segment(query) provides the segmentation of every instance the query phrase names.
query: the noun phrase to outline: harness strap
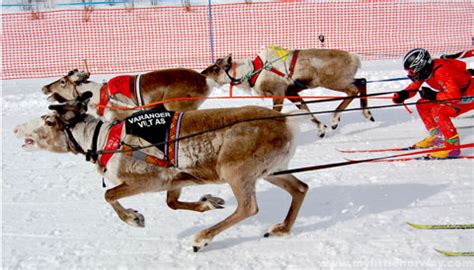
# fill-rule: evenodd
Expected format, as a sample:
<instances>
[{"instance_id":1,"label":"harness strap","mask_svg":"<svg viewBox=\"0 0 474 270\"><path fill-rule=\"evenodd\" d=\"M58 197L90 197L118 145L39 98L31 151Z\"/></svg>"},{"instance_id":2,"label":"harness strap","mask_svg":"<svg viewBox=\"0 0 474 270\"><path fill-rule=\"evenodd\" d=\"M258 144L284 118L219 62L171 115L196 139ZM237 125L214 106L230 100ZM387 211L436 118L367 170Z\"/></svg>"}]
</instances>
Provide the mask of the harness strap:
<instances>
[{"instance_id":1,"label":"harness strap","mask_svg":"<svg viewBox=\"0 0 474 270\"><path fill-rule=\"evenodd\" d=\"M249 84L252 88L255 85L256 81L258 78L261 72L261 68L263 67L263 63L262 59L258 56L252 61L253 69L255 71L259 70L259 71L251 76L249 80Z\"/></svg>"},{"instance_id":2,"label":"harness strap","mask_svg":"<svg viewBox=\"0 0 474 270\"><path fill-rule=\"evenodd\" d=\"M69 126L66 126L65 130L70 142L72 143L75 149L72 149L75 151L82 154L85 154L85 152L79 144L75 139L71 131Z\"/></svg>"},{"instance_id":3,"label":"harness strap","mask_svg":"<svg viewBox=\"0 0 474 270\"><path fill-rule=\"evenodd\" d=\"M120 144L121 140L121 135L123 126L125 121L121 121L110 128L106 143L104 147L104 150L106 152L102 154L100 158L100 165L105 168L106 167L108 162L112 157L114 153L112 151L117 150Z\"/></svg>"},{"instance_id":4,"label":"harness strap","mask_svg":"<svg viewBox=\"0 0 474 270\"><path fill-rule=\"evenodd\" d=\"M142 74L138 74L135 79L135 85L134 90L136 98L139 107L145 105L142 94L141 93L140 83Z\"/></svg>"},{"instance_id":5,"label":"harness strap","mask_svg":"<svg viewBox=\"0 0 474 270\"><path fill-rule=\"evenodd\" d=\"M109 98L109 91L107 83L106 83L101 87L100 92L100 100L98 105L100 105L97 111L97 112L99 116L103 116L104 115L105 107L102 107L106 105L107 105Z\"/></svg>"},{"instance_id":6,"label":"harness strap","mask_svg":"<svg viewBox=\"0 0 474 270\"><path fill-rule=\"evenodd\" d=\"M293 55L290 66L289 71L289 78L291 78L294 72L295 67L300 50L299 52L299 50L295 50L293 54Z\"/></svg>"},{"instance_id":7,"label":"harness strap","mask_svg":"<svg viewBox=\"0 0 474 270\"><path fill-rule=\"evenodd\" d=\"M286 78L291 79L295 68L299 53L299 50L294 50L292 59L290 63L289 74L286 74L272 67L268 70L282 77ZM252 61L252 63L254 72L258 71L250 77L249 82L249 83L252 88L255 84L264 66L262 59L258 56Z\"/></svg>"},{"instance_id":8,"label":"harness strap","mask_svg":"<svg viewBox=\"0 0 474 270\"><path fill-rule=\"evenodd\" d=\"M91 145L91 149L87 151L86 156L86 161L90 161L91 160L94 162L96 162L98 157L97 150L97 142L100 131L100 129L103 124L103 122L101 121L99 121L94 131L93 137Z\"/></svg>"},{"instance_id":9,"label":"harness strap","mask_svg":"<svg viewBox=\"0 0 474 270\"><path fill-rule=\"evenodd\" d=\"M139 150L136 150L131 147L127 145L123 145L122 148L122 154L132 157L136 159L144 161L150 164L166 168L173 166L173 162L172 164L169 160L164 159L160 159L154 156L150 155L147 154Z\"/></svg>"}]
</instances>

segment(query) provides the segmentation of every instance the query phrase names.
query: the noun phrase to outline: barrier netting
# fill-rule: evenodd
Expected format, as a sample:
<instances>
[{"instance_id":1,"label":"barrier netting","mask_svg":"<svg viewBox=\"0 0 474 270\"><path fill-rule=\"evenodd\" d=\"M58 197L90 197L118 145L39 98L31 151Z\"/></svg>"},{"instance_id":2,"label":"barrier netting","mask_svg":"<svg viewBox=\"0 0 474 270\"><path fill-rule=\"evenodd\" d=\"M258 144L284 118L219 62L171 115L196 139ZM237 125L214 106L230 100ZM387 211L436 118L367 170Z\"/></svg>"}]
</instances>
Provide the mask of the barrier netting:
<instances>
[{"instance_id":1,"label":"barrier netting","mask_svg":"<svg viewBox=\"0 0 474 270\"><path fill-rule=\"evenodd\" d=\"M16 13L2 13L2 79L31 78L61 76L74 68L84 69L84 59L87 59L88 66L92 74L131 73L174 67L183 67L201 70L212 63L215 57L222 57L231 52L236 58L253 57L267 45L276 45L288 48L336 48L358 53L364 60L402 57L409 49L416 47L426 47L432 54L465 50L474 46L474 5L471 0L419 1L395 0L349 0L344 1L321 1L281 3L245 3L192 6L188 12L181 7L159 7L124 9L99 9L91 11L77 10L62 10L37 13L22 12ZM320 34L324 36L324 43L318 38Z\"/></svg>"}]
</instances>

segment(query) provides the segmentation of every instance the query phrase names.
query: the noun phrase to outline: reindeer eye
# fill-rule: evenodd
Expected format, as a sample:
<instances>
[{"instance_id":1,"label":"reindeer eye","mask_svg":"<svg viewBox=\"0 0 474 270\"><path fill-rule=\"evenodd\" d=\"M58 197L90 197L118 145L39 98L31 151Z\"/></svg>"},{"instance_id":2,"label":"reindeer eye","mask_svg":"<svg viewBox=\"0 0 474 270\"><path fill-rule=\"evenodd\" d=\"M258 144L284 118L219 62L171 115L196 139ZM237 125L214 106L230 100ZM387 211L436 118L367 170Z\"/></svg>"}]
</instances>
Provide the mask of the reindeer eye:
<instances>
[{"instance_id":1,"label":"reindeer eye","mask_svg":"<svg viewBox=\"0 0 474 270\"><path fill-rule=\"evenodd\" d=\"M51 117L45 116L43 117L42 117L44 121L47 126L54 126L55 124L55 122L51 120Z\"/></svg>"}]
</instances>

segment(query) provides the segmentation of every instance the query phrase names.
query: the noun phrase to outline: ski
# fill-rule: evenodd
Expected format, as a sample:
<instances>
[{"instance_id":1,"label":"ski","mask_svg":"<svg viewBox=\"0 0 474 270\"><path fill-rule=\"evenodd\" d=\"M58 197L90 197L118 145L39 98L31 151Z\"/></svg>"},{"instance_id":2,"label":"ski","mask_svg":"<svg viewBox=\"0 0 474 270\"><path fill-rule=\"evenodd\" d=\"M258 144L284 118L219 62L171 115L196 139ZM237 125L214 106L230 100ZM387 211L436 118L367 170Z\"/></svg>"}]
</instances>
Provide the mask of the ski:
<instances>
[{"instance_id":1,"label":"ski","mask_svg":"<svg viewBox=\"0 0 474 270\"><path fill-rule=\"evenodd\" d=\"M407 222L408 225L414 228L419 229L430 229L428 230L437 229L474 229L474 224L441 224L437 225L429 224L419 224L411 223Z\"/></svg>"},{"instance_id":2,"label":"ski","mask_svg":"<svg viewBox=\"0 0 474 270\"><path fill-rule=\"evenodd\" d=\"M410 147L400 147L398 148L388 148L372 149L368 149L350 150L336 149L338 152L343 153L369 153L388 152L399 152L404 151L415 150L418 148Z\"/></svg>"},{"instance_id":3,"label":"ski","mask_svg":"<svg viewBox=\"0 0 474 270\"><path fill-rule=\"evenodd\" d=\"M450 157L443 159L432 158L428 156L423 156L419 157L414 157L398 158L379 160L374 160L369 162L399 162L404 161L421 160L426 161L445 160L465 159L474 159L474 156L464 156ZM347 159L346 157L346 160L351 161L351 159Z\"/></svg>"},{"instance_id":4,"label":"ski","mask_svg":"<svg viewBox=\"0 0 474 270\"><path fill-rule=\"evenodd\" d=\"M443 254L447 256L474 256L474 252L458 252L446 251L438 249L435 248L434 250L439 253Z\"/></svg>"},{"instance_id":5,"label":"ski","mask_svg":"<svg viewBox=\"0 0 474 270\"><path fill-rule=\"evenodd\" d=\"M378 160L388 160L392 159L405 158L410 156L426 154L433 152L442 151L449 149L447 148L439 148L437 149L433 149L404 153L373 158L354 160L347 160L342 162L338 162L302 167L291 169L275 172L271 174L273 176L286 174L290 174L302 172L333 168L338 167L359 164L369 162L374 162ZM472 148L474 147L474 143L468 143L470 144L465 144L457 146L454 148L448 148L451 149L457 149Z\"/></svg>"}]
</instances>

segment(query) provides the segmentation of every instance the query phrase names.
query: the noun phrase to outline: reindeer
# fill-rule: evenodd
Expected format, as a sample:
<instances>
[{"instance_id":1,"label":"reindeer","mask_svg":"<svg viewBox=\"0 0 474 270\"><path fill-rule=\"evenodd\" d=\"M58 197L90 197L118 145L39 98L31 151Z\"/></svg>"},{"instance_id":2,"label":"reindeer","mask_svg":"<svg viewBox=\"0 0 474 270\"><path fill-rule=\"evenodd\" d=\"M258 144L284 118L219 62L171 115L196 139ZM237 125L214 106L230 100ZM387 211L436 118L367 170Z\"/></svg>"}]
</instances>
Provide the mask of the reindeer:
<instances>
[{"instance_id":1,"label":"reindeer","mask_svg":"<svg viewBox=\"0 0 474 270\"><path fill-rule=\"evenodd\" d=\"M181 68L171 69L160 70L133 76L119 76L112 79L107 84L97 83L89 80L90 73L82 71L76 69L71 71L65 76L43 87L42 90L45 95L49 95L48 100L52 101L62 102L75 99L82 93L88 91L93 93L92 101L89 105L91 113L97 116L103 116L107 121L122 120L138 110L109 109L105 110L97 104L104 105L133 107L140 106L154 102L177 98L196 98L193 100L183 100L175 101L163 104L166 109L174 111L184 111L195 110L204 102L204 98L208 96L216 84L212 79L209 79L195 71Z\"/></svg>"},{"instance_id":2,"label":"reindeer","mask_svg":"<svg viewBox=\"0 0 474 270\"><path fill-rule=\"evenodd\" d=\"M283 96L293 96L288 99L301 109L309 110L307 106L299 94L303 89L322 87L341 92L346 93L349 98L344 99L337 108L332 118L332 128L336 129L340 121L341 111L345 109L357 94L366 95L366 79L353 79L360 66L360 61L357 55L342 50L326 49L285 50L277 47L269 46L254 59L233 60L231 53L224 58L218 59L201 73L214 80L220 85L228 84L237 85L246 90L253 88L257 94L265 96L278 96L273 99L273 108L278 111L282 110ZM312 121L317 124L320 138L325 136L327 126L323 124L313 115ZM361 98L361 107L364 108L363 115L371 121L375 121L367 107L367 99ZM235 71L237 79L230 74L233 65L235 65Z\"/></svg>"},{"instance_id":3,"label":"reindeer","mask_svg":"<svg viewBox=\"0 0 474 270\"><path fill-rule=\"evenodd\" d=\"M133 226L144 227L145 223L144 216L135 210L125 208L119 203L120 199L146 192L167 191L167 205L173 209L183 209L202 212L223 207L224 200L207 194L195 202L184 202L179 200L181 188L192 185L215 184L226 184L230 185L238 204L236 209L229 217L209 228L202 230L194 236L193 245L194 252L207 245L219 233L258 212L256 196L256 181L261 178L287 191L292 197L292 202L286 217L282 223L271 226L264 237L289 234L308 189L307 185L290 174L276 176L271 174L286 169L295 149L294 138L298 128L294 120L289 120L282 114L271 109L254 106L190 111L182 115L179 133L182 139L176 142L179 165L166 167L157 166L134 157L124 152L114 154L101 152L96 149L110 149L110 142L107 138L118 123L103 123L99 119L85 113L90 95L86 91L76 100L49 106L54 112L17 126L14 130L17 137L24 138L23 149L28 151L40 149L61 153L69 152L86 154L91 162L95 162L99 173L117 185L105 191L105 199L112 207L122 221ZM132 146L135 151L150 144L138 137L126 134L125 128L120 128L118 134L123 146ZM156 156L163 154L156 148L146 148ZM104 164L103 158L107 154L108 161ZM119 147L115 150L125 150Z\"/></svg>"}]
</instances>

